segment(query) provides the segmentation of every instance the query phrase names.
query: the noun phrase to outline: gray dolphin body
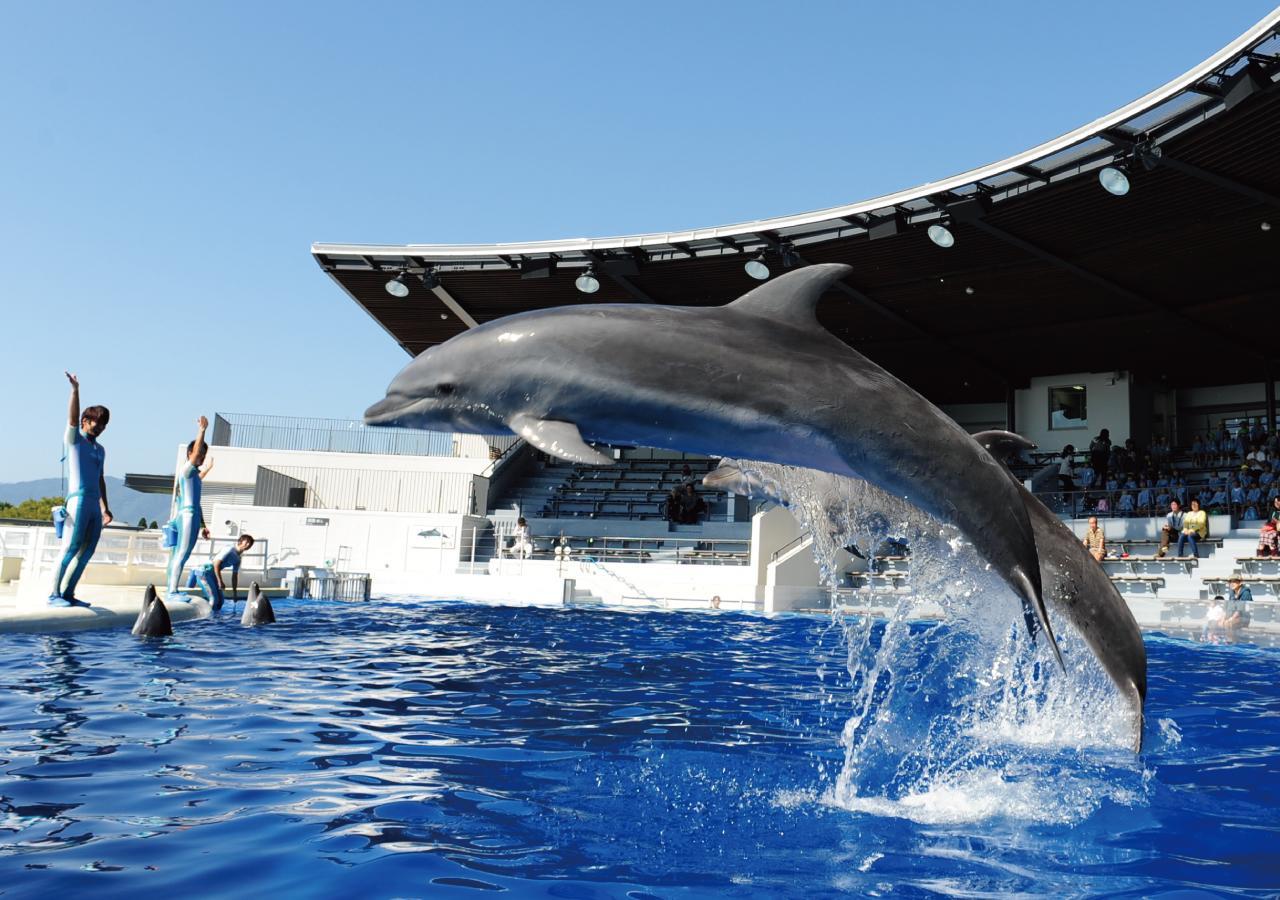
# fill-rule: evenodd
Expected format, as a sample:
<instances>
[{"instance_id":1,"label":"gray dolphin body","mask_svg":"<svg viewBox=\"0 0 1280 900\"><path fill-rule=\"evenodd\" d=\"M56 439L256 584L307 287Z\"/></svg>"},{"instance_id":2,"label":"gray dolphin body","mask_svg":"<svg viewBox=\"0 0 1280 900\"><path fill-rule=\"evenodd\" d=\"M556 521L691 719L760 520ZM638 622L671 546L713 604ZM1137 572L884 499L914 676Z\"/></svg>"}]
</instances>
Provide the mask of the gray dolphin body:
<instances>
[{"instance_id":1,"label":"gray dolphin body","mask_svg":"<svg viewBox=\"0 0 1280 900\"><path fill-rule=\"evenodd\" d=\"M1091 556L1073 532L1012 476L1033 528L1046 600L1054 613L1063 615L1074 626L1128 703L1133 714L1133 750L1142 750L1147 672L1145 648L1139 628L1129 608L1097 561ZM1003 462L1012 453L1031 444L1015 434L992 431L973 436ZM761 481L733 466L720 467L717 482L745 494ZM841 494L840 476L828 476L821 489L834 496ZM891 511L899 502L892 496L884 496L875 503ZM1051 630L1047 630L1055 653L1059 653ZM1027 629L1035 635L1030 618Z\"/></svg>"},{"instance_id":2,"label":"gray dolphin body","mask_svg":"<svg viewBox=\"0 0 1280 900\"><path fill-rule=\"evenodd\" d=\"M241 619L242 626L253 626L272 623L276 621L273 608L268 598L262 594L257 583L253 582L250 587Z\"/></svg>"},{"instance_id":3,"label":"gray dolphin body","mask_svg":"<svg viewBox=\"0 0 1280 900\"><path fill-rule=\"evenodd\" d=\"M157 595L154 585L147 586L138 616L132 628L132 634L145 637L168 636L173 634L171 620L166 607Z\"/></svg>"},{"instance_id":4,"label":"gray dolphin body","mask_svg":"<svg viewBox=\"0 0 1280 900\"><path fill-rule=\"evenodd\" d=\"M394 379L385 398L365 411L368 424L433 428L483 434L509 428L544 450L567 459L602 464L612 461L587 445L585 440L666 448L771 461L865 479L961 530L1004 580L1044 618L1039 566L1031 525L1021 498L1000 464L932 403L822 328L814 311L823 292L850 271L849 266L827 264L796 269L719 308L689 308L634 304L586 305L525 313L486 323L423 352Z\"/></svg>"}]
</instances>

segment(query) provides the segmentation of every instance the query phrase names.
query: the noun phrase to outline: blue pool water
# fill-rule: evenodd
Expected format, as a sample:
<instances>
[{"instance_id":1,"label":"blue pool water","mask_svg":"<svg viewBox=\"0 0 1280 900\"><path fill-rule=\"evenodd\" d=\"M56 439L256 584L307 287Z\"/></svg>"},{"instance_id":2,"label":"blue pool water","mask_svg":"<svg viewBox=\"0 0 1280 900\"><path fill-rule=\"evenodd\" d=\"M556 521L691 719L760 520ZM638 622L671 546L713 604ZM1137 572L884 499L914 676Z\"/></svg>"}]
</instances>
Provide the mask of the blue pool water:
<instances>
[{"instance_id":1,"label":"blue pool water","mask_svg":"<svg viewBox=\"0 0 1280 900\"><path fill-rule=\"evenodd\" d=\"M989 662L948 627L842 625L826 619L375 602L357 605L280 603L275 627L247 630L225 617L181 627L174 638L141 641L121 632L5 637L0 656L0 894L6 897L204 895L319 897L483 896L485 892L557 897L1059 895L1180 896L1280 889L1280 651L1148 637L1151 682L1146 751L1136 759L1096 710L1073 718L1068 700L1036 687L1045 675L1023 659ZM865 661L886 647L894 658L877 670Z\"/></svg>"}]
</instances>

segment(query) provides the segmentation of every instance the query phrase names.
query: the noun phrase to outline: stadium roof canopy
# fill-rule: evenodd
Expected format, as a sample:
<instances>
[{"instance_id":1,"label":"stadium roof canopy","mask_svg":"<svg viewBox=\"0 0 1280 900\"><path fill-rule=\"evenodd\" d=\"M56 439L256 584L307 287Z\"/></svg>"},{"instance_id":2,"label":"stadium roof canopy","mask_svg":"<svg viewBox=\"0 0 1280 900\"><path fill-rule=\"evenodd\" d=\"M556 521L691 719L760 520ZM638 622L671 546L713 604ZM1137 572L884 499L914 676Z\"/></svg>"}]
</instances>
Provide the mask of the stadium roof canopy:
<instances>
[{"instance_id":1,"label":"stadium roof canopy","mask_svg":"<svg viewBox=\"0 0 1280 900\"><path fill-rule=\"evenodd\" d=\"M998 401L1036 375L1121 370L1169 387L1266 380L1280 349L1272 328L1280 309L1280 20L1280 9L1205 62L1148 95L1075 131L991 165L868 201L779 218L670 233L486 245L312 245L313 258L412 355L473 325L521 311L578 303L639 302L694 306L724 304L757 285L743 265L760 256L774 277L787 266L847 262L854 272L820 303L819 318L836 334L937 402ZM1121 197L1104 190L1100 177L1105 167L1121 170L1131 189ZM590 266L601 287L584 295L573 285ZM929 238L929 228L940 224L955 237L945 249ZM385 285L403 271L407 297L393 297Z\"/></svg>"}]
</instances>

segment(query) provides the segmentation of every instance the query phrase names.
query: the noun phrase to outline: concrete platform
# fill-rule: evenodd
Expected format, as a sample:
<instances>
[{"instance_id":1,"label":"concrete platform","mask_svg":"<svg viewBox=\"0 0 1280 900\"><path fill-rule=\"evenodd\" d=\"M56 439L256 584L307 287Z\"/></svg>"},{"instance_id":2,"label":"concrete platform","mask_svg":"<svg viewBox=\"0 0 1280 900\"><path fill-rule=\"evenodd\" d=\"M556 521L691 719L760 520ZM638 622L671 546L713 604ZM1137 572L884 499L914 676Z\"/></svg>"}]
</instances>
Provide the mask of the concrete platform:
<instances>
[{"instance_id":1,"label":"concrete platform","mask_svg":"<svg viewBox=\"0 0 1280 900\"><path fill-rule=\"evenodd\" d=\"M131 629L138 615L146 588L139 586L109 586L83 585L81 599L91 603L90 607L53 608L42 603L22 602L15 596L0 596L0 633L45 633L109 629ZM189 602L165 603L173 625L209 617L212 606L202 597L195 594Z\"/></svg>"}]
</instances>

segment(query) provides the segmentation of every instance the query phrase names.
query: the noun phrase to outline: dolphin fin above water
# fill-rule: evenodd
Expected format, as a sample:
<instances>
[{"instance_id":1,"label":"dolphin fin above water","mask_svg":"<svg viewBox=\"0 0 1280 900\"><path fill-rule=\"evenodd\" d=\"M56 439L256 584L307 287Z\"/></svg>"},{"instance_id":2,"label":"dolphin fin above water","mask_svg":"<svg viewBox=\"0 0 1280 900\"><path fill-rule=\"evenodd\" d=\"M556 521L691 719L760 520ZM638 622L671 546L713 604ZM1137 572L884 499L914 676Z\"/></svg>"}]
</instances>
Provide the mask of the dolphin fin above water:
<instances>
[{"instance_id":1,"label":"dolphin fin above water","mask_svg":"<svg viewBox=\"0 0 1280 900\"><path fill-rule=\"evenodd\" d=\"M136 620L131 631L132 635L147 637L169 636L173 634L171 620L166 607L157 595L154 585L148 585Z\"/></svg>"},{"instance_id":2,"label":"dolphin fin above water","mask_svg":"<svg viewBox=\"0 0 1280 900\"><path fill-rule=\"evenodd\" d=\"M597 465L610 465L615 461L587 444L576 426L570 422L539 419L523 414L516 414L507 423L513 432L544 452L569 462Z\"/></svg>"},{"instance_id":3,"label":"dolphin fin above water","mask_svg":"<svg viewBox=\"0 0 1280 900\"><path fill-rule=\"evenodd\" d=\"M258 584L254 581L250 586L241 620L242 626L253 626L272 623L276 621L273 608L268 598L262 594Z\"/></svg>"}]
</instances>

